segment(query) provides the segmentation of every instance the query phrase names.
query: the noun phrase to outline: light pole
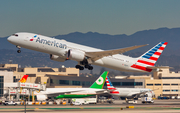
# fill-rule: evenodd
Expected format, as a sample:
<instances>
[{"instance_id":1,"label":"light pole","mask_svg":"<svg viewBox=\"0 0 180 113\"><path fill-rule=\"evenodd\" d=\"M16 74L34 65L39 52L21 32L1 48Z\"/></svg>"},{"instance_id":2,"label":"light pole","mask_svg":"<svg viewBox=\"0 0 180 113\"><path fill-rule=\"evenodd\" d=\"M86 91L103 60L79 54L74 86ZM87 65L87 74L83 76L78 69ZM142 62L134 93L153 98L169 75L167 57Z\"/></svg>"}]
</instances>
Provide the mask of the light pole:
<instances>
[{"instance_id":1,"label":"light pole","mask_svg":"<svg viewBox=\"0 0 180 113\"><path fill-rule=\"evenodd\" d=\"M25 105L25 113L26 113L26 99L24 99Z\"/></svg>"}]
</instances>

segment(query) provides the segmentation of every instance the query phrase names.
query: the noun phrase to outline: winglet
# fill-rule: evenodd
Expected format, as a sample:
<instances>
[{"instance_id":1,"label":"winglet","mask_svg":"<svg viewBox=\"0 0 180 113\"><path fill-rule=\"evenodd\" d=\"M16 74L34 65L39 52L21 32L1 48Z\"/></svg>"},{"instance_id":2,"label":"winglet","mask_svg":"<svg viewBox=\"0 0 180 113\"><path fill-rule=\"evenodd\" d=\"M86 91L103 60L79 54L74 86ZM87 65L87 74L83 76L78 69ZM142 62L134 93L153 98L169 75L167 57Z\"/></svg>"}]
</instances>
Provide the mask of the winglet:
<instances>
[{"instance_id":1,"label":"winglet","mask_svg":"<svg viewBox=\"0 0 180 113\"><path fill-rule=\"evenodd\" d=\"M101 89L103 88L105 81L106 78L109 72L108 71L104 71L104 73L91 85L90 88Z\"/></svg>"},{"instance_id":2,"label":"winglet","mask_svg":"<svg viewBox=\"0 0 180 113\"><path fill-rule=\"evenodd\" d=\"M19 81L19 82L24 83L26 82L29 75L24 75Z\"/></svg>"}]
</instances>

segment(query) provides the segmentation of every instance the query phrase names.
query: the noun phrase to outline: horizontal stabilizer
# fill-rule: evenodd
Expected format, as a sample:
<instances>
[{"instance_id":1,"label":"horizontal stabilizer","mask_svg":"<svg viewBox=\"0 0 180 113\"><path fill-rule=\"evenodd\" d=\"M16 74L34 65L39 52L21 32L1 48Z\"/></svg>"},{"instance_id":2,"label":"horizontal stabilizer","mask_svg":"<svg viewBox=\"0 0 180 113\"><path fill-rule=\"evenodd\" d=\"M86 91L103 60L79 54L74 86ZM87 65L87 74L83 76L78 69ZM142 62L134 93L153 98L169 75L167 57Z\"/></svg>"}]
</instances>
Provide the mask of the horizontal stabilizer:
<instances>
[{"instance_id":1,"label":"horizontal stabilizer","mask_svg":"<svg viewBox=\"0 0 180 113\"><path fill-rule=\"evenodd\" d=\"M164 66L152 67L148 66L147 68L152 69L163 69L167 68L171 69L173 68L168 66Z\"/></svg>"}]
</instances>

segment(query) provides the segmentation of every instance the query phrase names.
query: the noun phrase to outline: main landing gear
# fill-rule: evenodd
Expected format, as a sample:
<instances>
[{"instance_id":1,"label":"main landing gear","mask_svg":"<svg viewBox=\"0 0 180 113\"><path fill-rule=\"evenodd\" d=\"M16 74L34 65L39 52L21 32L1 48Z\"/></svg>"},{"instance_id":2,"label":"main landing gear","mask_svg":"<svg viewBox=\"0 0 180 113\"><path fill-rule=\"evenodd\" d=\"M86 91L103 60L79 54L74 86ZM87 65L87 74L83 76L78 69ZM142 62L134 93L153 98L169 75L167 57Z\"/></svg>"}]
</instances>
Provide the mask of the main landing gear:
<instances>
[{"instance_id":1,"label":"main landing gear","mask_svg":"<svg viewBox=\"0 0 180 113\"><path fill-rule=\"evenodd\" d=\"M84 67L79 65L76 65L75 68L80 70L84 70Z\"/></svg>"},{"instance_id":2,"label":"main landing gear","mask_svg":"<svg viewBox=\"0 0 180 113\"><path fill-rule=\"evenodd\" d=\"M76 65L75 67L80 70L84 70L84 68L86 68L90 70L93 70L93 66L90 66L92 65L88 63L87 58L85 59L84 60L79 62L80 64L81 65Z\"/></svg>"},{"instance_id":3,"label":"main landing gear","mask_svg":"<svg viewBox=\"0 0 180 113\"><path fill-rule=\"evenodd\" d=\"M84 68L86 68L90 70L93 70L93 66L89 65L85 65L84 67L80 65L76 65L75 67L77 68L75 69L84 70Z\"/></svg>"},{"instance_id":4,"label":"main landing gear","mask_svg":"<svg viewBox=\"0 0 180 113\"><path fill-rule=\"evenodd\" d=\"M15 46L18 48L17 53L21 53L21 49L20 51L21 47L19 46Z\"/></svg>"}]
</instances>

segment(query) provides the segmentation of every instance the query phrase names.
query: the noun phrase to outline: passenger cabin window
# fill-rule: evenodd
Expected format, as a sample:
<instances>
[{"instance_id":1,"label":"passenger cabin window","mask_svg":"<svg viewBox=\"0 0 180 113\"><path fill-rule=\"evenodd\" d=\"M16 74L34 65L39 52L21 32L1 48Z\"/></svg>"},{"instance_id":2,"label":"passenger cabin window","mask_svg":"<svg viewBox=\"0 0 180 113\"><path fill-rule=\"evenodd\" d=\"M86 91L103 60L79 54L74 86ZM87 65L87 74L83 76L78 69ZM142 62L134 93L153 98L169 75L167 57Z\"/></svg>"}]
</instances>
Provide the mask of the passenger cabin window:
<instances>
[{"instance_id":1,"label":"passenger cabin window","mask_svg":"<svg viewBox=\"0 0 180 113\"><path fill-rule=\"evenodd\" d=\"M18 34L14 34L11 36L17 36L18 38Z\"/></svg>"}]
</instances>

